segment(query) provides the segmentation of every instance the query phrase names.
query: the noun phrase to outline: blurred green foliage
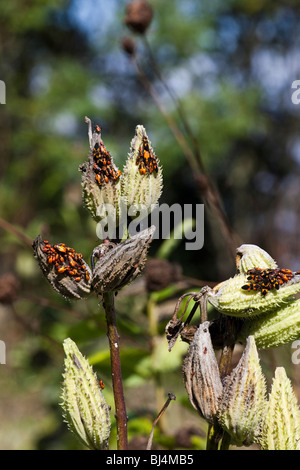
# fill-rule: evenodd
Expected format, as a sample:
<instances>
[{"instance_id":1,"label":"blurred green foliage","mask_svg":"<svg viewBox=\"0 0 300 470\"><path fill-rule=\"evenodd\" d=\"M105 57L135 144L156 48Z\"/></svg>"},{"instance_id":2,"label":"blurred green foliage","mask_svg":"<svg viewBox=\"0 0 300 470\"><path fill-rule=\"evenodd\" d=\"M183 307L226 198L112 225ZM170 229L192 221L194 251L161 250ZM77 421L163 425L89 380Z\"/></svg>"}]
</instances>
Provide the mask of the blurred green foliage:
<instances>
[{"instance_id":1,"label":"blurred green foliage","mask_svg":"<svg viewBox=\"0 0 300 470\"><path fill-rule=\"evenodd\" d=\"M79 166L87 156L88 144L85 114L102 126L104 141L120 168L124 165L136 124L144 125L163 167L164 191L161 202L194 204L203 202L192 171L165 120L138 78L135 67L119 45L124 34L132 36L136 44L138 61L168 112L183 132L184 126L177 109L155 71L149 48L163 77L179 98L186 118L198 142L206 168L219 191L228 222L243 242L258 244L271 253L281 266L300 269L300 248L298 243L300 190L299 179L299 108L291 103L291 82L299 77L300 7L297 1L238 0L222 1L175 0L171 3L152 0L154 18L145 40L127 30L123 22L126 2L121 0L107 2L75 0L12 1L0 3L0 44L1 50L0 79L6 83L6 105L0 105L1 138L0 143L0 217L32 239L40 233L52 243L61 241L81 252L87 260L97 242L94 223L82 205ZM1 366L0 449L71 449L79 447L62 422L59 401L63 356L62 341L69 336L88 357L104 383L107 400L113 406L108 348L104 315L95 298L69 303L53 291L42 276L28 246L1 222L0 227L0 276L13 273L17 282L10 301L0 303L1 337L7 348L7 364ZM133 448L144 447L154 420L169 391L177 396L154 433L154 444L161 448L203 448L206 426L193 411L185 394L180 369L186 345L182 342L172 354L166 351L164 328L173 311L176 300L184 291L200 289L196 280L219 281L234 273L234 267L214 214L205 206L205 245L197 252L184 250L184 242L154 240L149 257L162 256L180 265L184 278L195 278L189 285L174 283L160 292L150 294L143 278L121 292L116 299L122 350L121 356L129 418L129 435ZM265 356L265 368L271 370L277 357L289 364L289 348ZM116 446L114 429L110 446ZM298 375L291 365L291 375Z\"/></svg>"}]
</instances>

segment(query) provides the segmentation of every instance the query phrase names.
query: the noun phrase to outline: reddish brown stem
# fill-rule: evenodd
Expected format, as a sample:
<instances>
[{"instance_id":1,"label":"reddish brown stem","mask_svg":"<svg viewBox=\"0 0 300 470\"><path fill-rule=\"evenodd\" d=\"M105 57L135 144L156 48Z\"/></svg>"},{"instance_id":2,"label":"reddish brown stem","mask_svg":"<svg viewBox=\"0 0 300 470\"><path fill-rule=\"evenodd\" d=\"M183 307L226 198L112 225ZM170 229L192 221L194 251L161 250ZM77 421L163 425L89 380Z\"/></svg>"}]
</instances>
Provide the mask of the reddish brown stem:
<instances>
[{"instance_id":1,"label":"reddish brown stem","mask_svg":"<svg viewBox=\"0 0 300 470\"><path fill-rule=\"evenodd\" d=\"M120 356L119 339L116 323L116 315L114 303L114 292L111 292L103 294L103 305L105 310L107 325L107 334L109 341L111 362L111 366L113 390L115 405L115 413L117 428L117 444L118 450L127 450L128 446L127 437L127 417L125 401L123 387Z\"/></svg>"},{"instance_id":2,"label":"reddish brown stem","mask_svg":"<svg viewBox=\"0 0 300 470\"><path fill-rule=\"evenodd\" d=\"M0 227L9 232L15 236L23 243L29 247L31 248L32 246L32 242L33 240L15 226L5 220L1 218L0 219Z\"/></svg>"}]
</instances>

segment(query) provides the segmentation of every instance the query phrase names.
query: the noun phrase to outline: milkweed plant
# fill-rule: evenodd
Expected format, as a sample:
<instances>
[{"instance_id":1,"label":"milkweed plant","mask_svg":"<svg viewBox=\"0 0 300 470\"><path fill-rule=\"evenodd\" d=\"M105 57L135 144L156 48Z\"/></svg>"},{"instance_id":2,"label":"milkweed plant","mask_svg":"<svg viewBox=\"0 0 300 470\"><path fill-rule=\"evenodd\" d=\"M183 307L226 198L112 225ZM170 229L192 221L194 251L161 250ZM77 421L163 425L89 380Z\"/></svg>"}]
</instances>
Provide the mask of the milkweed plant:
<instances>
[{"instance_id":1,"label":"milkweed plant","mask_svg":"<svg viewBox=\"0 0 300 470\"><path fill-rule=\"evenodd\" d=\"M177 318L181 298L166 329L170 351L179 335L190 344L183 366L185 387L191 404L209 424L207 443L207 449L228 449L229 445L246 446L256 443L264 450L300 450L300 412L291 383L282 367L276 369L271 390L268 397L265 378L260 365L258 350L279 346L290 342L300 337L300 300L295 297L300 291L300 273L278 268L274 259L258 246L245 244L236 249L236 275L212 288L206 287L198 293L184 294L200 308L201 322L196 329L189 325L192 315L186 322L182 321L183 315ZM245 344L245 349L236 367L231 371L230 362L234 345L239 342ZM221 314L217 319L208 322L206 313L207 301ZM218 348L223 350L218 364L215 352Z\"/></svg>"},{"instance_id":2,"label":"milkweed plant","mask_svg":"<svg viewBox=\"0 0 300 470\"><path fill-rule=\"evenodd\" d=\"M207 449L228 449L230 445L247 446L255 443L265 450L300 450L300 412L291 383L282 367L277 367L269 395L257 350L274 347L291 342L300 337L300 300L295 299L300 290L300 273L278 267L274 259L258 246L245 244L236 249L236 275L212 288L205 287L199 292L186 293L178 300L172 317L165 328L172 361L172 348L179 337L190 345L182 366L185 387L191 405L208 424ZM39 234L33 242L34 255L45 277L58 293L72 301L96 295L105 311L110 352L118 449L127 450L127 414L123 388L119 345L114 298L116 293L138 277L146 264L148 250L156 228L152 226L130 236L127 213L134 220L142 207L148 215L157 203L162 191L162 169L144 127L138 124L122 173L116 166L110 153L103 142L99 125L93 127L90 119L86 118L90 148L87 160L80 166L83 202L100 229L97 234L101 242L91 253L90 266L78 251L64 243L45 240ZM98 379L88 361L71 338L66 338L63 344L65 355L61 402L64 418L69 428L88 449L108 449L111 425L110 408L106 401L102 383ZM231 362L234 346L238 343L245 344L244 351L236 367L232 369ZM178 318L178 311L184 297L195 304L188 318L184 321L185 310ZM118 233L101 235L109 217L122 228ZM216 319L207 321L207 303L212 305L217 313ZM200 321L189 325L199 306ZM218 361L216 353L221 349L221 357Z\"/></svg>"}]
</instances>

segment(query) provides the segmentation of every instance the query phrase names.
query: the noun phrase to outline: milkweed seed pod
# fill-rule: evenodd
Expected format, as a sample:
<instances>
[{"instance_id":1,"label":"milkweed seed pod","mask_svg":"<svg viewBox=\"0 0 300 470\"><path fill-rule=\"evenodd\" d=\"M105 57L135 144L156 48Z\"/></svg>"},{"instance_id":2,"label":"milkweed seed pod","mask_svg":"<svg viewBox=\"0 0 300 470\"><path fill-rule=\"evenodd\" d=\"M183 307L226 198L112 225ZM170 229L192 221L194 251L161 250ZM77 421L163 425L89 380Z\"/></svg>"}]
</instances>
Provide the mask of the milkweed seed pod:
<instances>
[{"instance_id":1,"label":"milkweed seed pod","mask_svg":"<svg viewBox=\"0 0 300 470\"><path fill-rule=\"evenodd\" d=\"M136 127L135 135L132 141L129 155L121 177L122 197L127 205L128 209L128 215L134 218L139 215L142 210L145 216L151 212L157 203L162 191L162 170L146 133L145 129L141 124Z\"/></svg>"},{"instance_id":2,"label":"milkweed seed pod","mask_svg":"<svg viewBox=\"0 0 300 470\"><path fill-rule=\"evenodd\" d=\"M296 301L294 296L300 291L300 274L287 269L279 269L273 259L265 252L258 247L251 245L243 245L237 250L242 255L237 262L238 269L242 271L232 278L219 284L212 289L207 297L210 303L220 312L228 315L247 318L259 315L272 310L280 308L290 302ZM253 263L262 263L255 266L254 267ZM248 267L248 271L243 271Z\"/></svg>"},{"instance_id":3,"label":"milkweed seed pod","mask_svg":"<svg viewBox=\"0 0 300 470\"><path fill-rule=\"evenodd\" d=\"M278 367L275 371L275 377L273 381L272 387L264 417L260 436L258 441L263 450L300 450L300 413L296 397L293 390L290 380L289 380L283 367Z\"/></svg>"},{"instance_id":4,"label":"milkweed seed pod","mask_svg":"<svg viewBox=\"0 0 300 470\"><path fill-rule=\"evenodd\" d=\"M221 382L219 370L212 344L209 331L209 323L207 320L199 326L190 345L188 352L184 361L183 370L185 385L189 399L192 405L199 413L203 417L210 423L214 423L217 415L219 400L221 396L223 387Z\"/></svg>"},{"instance_id":5,"label":"milkweed seed pod","mask_svg":"<svg viewBox=\"0 0 300 470\"><path fill-rule=\"evenodd\" d=\"M223 385L223 392L219 403L218 418L220 424L231 436L235 444L239 446L252 444L259 430L259 428L266 405L266 383L261 368L254 338L250 336L247 341L246 347L238 364L231 374L225 378Z\"/></svg>"},{"instance_id":6,"label":"milkweed seed pod","mask_svg":"<svg viewBox=\"0 0 300 470\"><path fill-rule=\"evenodd\" d=\"M265 349L278 346L292 342L300 337L300 300L296 300L278 309L264 314L250 320L245 321L239 333L239 340L244 342L248 335L253 335L255 339L257 347Z\"/></svg>"},{"instance_id":7,"label":"milkweed seed pod","mask_svg":"<svg viewBox=\"0 0 300 470\"><path fill-rule=\"evenodd\" d=\"M93 271L93 275L92 284L94 291L98 294L120 290L120 289L134 280L142 271L145 265L147 257L147 252L152 239L156 227L153 226L114 246L108 243L105 243L96 248L93 253L93 257L99 258Z\"/></svg>"},{"instance_id":8,"label":"milkweed seed pod","mask_svg":"<svg viewBox=\"0 0 300 470\"><path fill-rule=\"evenodd\" d=\"M88 161L79 166L79 170L82 174L83 201L96 222L100 222L107 214L111 209L117 222L119 216L120 194L120 179L121 171L117 169L109 152L104 145L101 135L101 128L96 124L94 132L92 129L92 124L90 119L86 117L85 120L88 125L88 130L90 149Z\"/></svg>"},{"instance_id":9,"label":"milkweed seed pod","mask_svg":"<svg viewBox=\"0 0 300 470\"><path fill-rule=\"evenodd\" d=\"M280 308L288 303L294 301L294 295L300 291L300 275L294 274L292 279L280 286L278 290L274 287L264 295L260 290L244 290L243 286L247 285L248 277L246 274L239 274L219 284L212 289L208 295L208 301L220 312L227 315L247 318L259 315L272 310Z\"/></svg>"},{"instance_id":10,"label":"milkweed seed pod","mask_svg":"<svg viewBox=\"0 0 300 470\"><path fill-rule=\"evenodd\" d=\"M275 260L265 251L256 245L248 244L242 244L236 251L236 266L238 272L245 273L253 268L257 267L265 269L273 269L277 268L277 264Z\"/></svg>"},{"instance_id":11,"label":"milkweed seed pod","mask_svg":"<svg viewBox=\"0 0 300 470\"><path fill-rule=\"evenodd\" d=\"M46 240L42 240L40 235L33 241L34 257L38 260L40 268L47 279L55 290L68 299L80 299L87 296L90 292L92 275L90 268L83 259L81 254L76 252L73 248L68 247L64 243L60 243L52 245Z\"/></svg>"},{"instance_id":12,"label":"milkweed seed pod","mask_svg":"<svg viewBox=\"0 0 300 470\"><path fill-rule=\"evenodd\" d=\"M107 448L107 444L110 433L111 422L110 421L110 409L105 400L100 382L86 358L84 358L74 342L69 338L64 341L63 345L66 356L65 361L65 367L63 376L62 399L63 416L69 428L80 440L84 444L89 448L95 450L99 450Z\"/></svg>"}]
</instances>

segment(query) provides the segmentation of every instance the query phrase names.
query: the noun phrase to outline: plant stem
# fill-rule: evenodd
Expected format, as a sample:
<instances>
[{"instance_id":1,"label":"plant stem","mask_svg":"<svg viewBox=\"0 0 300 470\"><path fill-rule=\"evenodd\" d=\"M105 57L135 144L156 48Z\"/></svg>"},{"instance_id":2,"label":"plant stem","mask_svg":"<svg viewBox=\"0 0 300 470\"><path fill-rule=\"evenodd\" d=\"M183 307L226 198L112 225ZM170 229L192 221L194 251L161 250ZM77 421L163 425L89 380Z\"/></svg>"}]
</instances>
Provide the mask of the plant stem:
<instances>
[{"instance_id":1,"label":"plant stem","mask_svg":"<svg viewBox=\"0 0 300 470\"><path fill-rule=\"evenodd\" d=\"M151 450L152 446L153 436L155 427L159 420L166 410L169 405L171 400L176 400L176 396L174 394L170 393L168 394L168 398L167 400L160 411L158 415L154 421L150 435L147 446L146 450Z\"/></svg>"},{"instance_id":2,"label":"plant stem","mask_svg":"<svg viewBox=\"0 0 300 470\"><path fill-rule=\"evenodd\" d=\"M220 450L229 450L229 447L231 442L231 438L230 434L225 431L224 432L220 447Z\"/></svg>"},{"instance_id":3,"label":"plant stem","mask_svg":"<svg viewBox=\"0 0 300 470\"><path fill-rule=\"evenodd\" d=\"M158 319L156 309L156 304L154 295L149 294L146 308L147 312L148 321L149 329L148 327L150 340L151 350L151 358L155 360L154 356L155 350L156 345L160 338L158 334ZM165 394L164 389L162 385L162 377L160 371L156 371L153 376L155 381L156 407L160 409L164 400ZM165 420L163 415L159 422L160 431L165 432Z\"/></svg>"},{"instance_id":4,"label":"plant stem","mask_svg":"<svg viewBox=\"0 0 300 470\"><path fill-rule=\"evenodd\" d=\"M118 450L127 450L128 446L127 437L127 417L123 386L121 368L119 344L119 336L116 324L116 315L114 303L114 292L110 292L103 294L103 305L105 310L107 325L107 335L109 340L111 364L113 391L115 404L115 413L117 428L117 446Z\"/></svg>"},{"instance_id":5,"label":"plant stem","mask_svg":"<svg viewBox=\"0 0 300 470\"><path fill-rule=\"evenodd\" d=\"M30 248L32 247L32 242L33 240L24 233L18 228L5 220L6 219L0 218L0 227L17 237L22 243Z\"/></svg>"},{"instance_id":6,"label":"plant stem","mask_svg":"<svg viewBox=\"0 0 300 470\"><path fill-rule=\"evenodd\" d=\"M154 299L151 295L151 293L148 297L146 309L147 309L147 313L149 329L149 334L151 338L155 337L158 333L158 326L157 317L155 309L156 304Z\"/></svg>"},{"instance_id":7,"label":"plant stem","mask_svg":"<svg viewBox=\"0 0 300 470\"><path fill-rule=\"evenodd\" d=\"M221 428L217 423L214 424L210 424L208 429L207 438L206 450L218 450L218 448L219 442L222 437L223 432Z\"/></svg>"}]
</instances>

